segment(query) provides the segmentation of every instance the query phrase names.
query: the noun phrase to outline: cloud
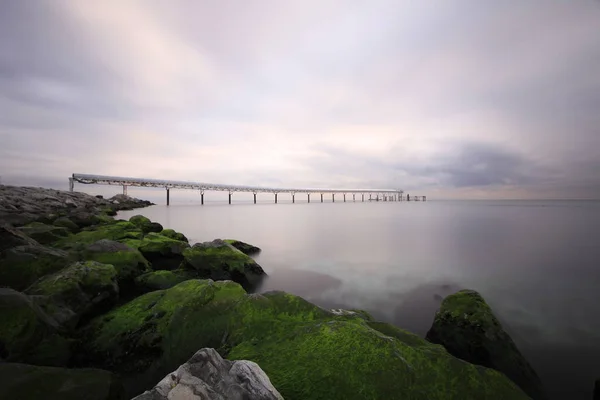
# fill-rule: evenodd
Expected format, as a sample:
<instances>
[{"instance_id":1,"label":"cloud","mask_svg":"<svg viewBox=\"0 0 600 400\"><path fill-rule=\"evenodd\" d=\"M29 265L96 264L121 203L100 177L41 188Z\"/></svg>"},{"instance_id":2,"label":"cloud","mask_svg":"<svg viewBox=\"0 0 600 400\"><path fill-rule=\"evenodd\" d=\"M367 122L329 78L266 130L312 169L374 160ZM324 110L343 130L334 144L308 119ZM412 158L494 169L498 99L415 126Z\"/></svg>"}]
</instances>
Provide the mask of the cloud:
<instances>
[{"instance_id":1,"label":"cloud","mask_svg":"<svg viewBox=\"0 0 600 400\"><path fill-rule=\"evenodd\" d=\"M600 197L600 112L600 5L596 2L520 1L464 3L458 0L434 3L382 0L373 3L336 1L284 3L270 0L242 4L228 0L217 3L180 0L167 3L153 0L86 2L35 0L26 2L10 0L4 3L0 15L0 158L0 168L4 181L53 185L74 172L264 185L402 187L443 197L560 197Z\"/></svg>"}]
</instances>

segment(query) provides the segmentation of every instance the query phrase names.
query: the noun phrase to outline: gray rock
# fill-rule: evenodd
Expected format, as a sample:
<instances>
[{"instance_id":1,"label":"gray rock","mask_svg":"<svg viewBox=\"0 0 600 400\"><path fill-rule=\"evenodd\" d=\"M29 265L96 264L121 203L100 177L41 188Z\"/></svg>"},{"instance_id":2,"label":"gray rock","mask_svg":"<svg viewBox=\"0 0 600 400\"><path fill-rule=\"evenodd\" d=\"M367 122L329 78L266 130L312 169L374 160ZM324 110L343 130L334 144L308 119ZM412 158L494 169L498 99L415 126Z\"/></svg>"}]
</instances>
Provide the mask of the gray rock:
<instances>
[{"instance_id":1,"label":"gray rock","mask_svg":"<svg viewBox=\"0 0 600 400\"><path fill-rule=\"evenodd\" d=\"M594 395L593 399L596 400L600 400L600 378L596 380L595 385L594 391Z\"/></svg>"},{"instance_id":2,"label":"gray rock","mask_svg":"<svg viewBox=\"0 0 600 400\"><path fill-rule=\"evenodd\" d=\"M250 399L257 400L279 400L283 398L273 386L265 373L256 363L249 361L231 361L223 359L215 349L205 348L200 350L191 358L174 372L169 374L152 389L134 398L134 400L242 400Z\"/></svg>"}]
</instances>

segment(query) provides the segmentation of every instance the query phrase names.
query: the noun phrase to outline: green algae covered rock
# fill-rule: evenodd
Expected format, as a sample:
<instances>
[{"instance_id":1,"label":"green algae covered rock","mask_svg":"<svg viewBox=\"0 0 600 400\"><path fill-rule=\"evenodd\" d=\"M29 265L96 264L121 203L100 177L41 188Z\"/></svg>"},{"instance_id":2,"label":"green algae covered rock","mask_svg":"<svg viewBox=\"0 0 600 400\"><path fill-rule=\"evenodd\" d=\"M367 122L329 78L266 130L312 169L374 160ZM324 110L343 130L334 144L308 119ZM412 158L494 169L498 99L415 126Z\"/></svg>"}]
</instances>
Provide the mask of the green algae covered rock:
<instances>
[{"instance_id":1,"label":"green algae covered rock","mask_svg":"<svg viewBox=\"0 0 600 400\"><path fill-rule=\"evenodd\" d=\"M141 240L143 237L143 233L141 229L132 223L125 221L119 221L111 224L101 225L89 228L62 240L56 244L58 247L69 249L81 249L100 240L105 239L116 241L120 241L134 239Z\"/></svg>"},{"instance_id":2,"label":"green algae covered rock","mask_svg":"<svg viewBox=\"0 0 600 400\"><path fill-rule=\"evenodd\" d=\"M512 339L504 330L488 305L480 294L471 290L462 290L445 298L426 337L430 342L441 344L453 355L469 362L491 368L503 373L520 387L534 399L545 399L540 379L527 361L519 351Z\"/></svg>"},{"instance_id":3,"label":"green algae covered rock","mask_svg":"<svg viewBox=\"0 0 600 400\"><path fill-rule=\"evenodd\" d=\"M70 356L68 341L58 334L58 324L40 309L31 298L22 293L6 288L0 288L0 359L11 362L22 362L42 365L61 366L66 365ZM3 385L0 385L1 392ZM4 380L4 375L0 374Z\"/></svg>"},{"instance_id":4,"label":"green algae covered rock","mask_svg":"<svg viewBox=\"0 0 600 400\"><path fill-rule=\"evenodd\" d=\"M232 240L228 239L229 240L223 240L227 243L228 243L245 254L248 255L253 255L258 253L262 250L261 249L257 247L247 243L236 240Z\"/></svg>"},{"instance_id":5,"label":"green algae covered rock","mask_svg":"<svg viewBox=\"0 0 600 400\"><path fill-rule=\"evenodd\" d=\"M189 243L169 238L158 233L149 233L140 240L123 240L121 241L139 250L147 260L151 262L154 270L162 269L167 270L177 269L183 260L183 253L189 247Z\"/></svg>"},{"instance_id":6,"label":"green algae covered rock","mask_svg":"<svg viewBox=\"0 0 600 400\"><path fill-rule=\"evenodd\" d=\"M120 284L133 284L134 279L150 270L150 264L139 251L123 243L118 242L106 239L103 239L88 246L81 252L80 257L83 260L87 260L96 261L100 263L113 265L117 273L117 279Z\"/></svg>"},{"instance_id":7,"label":"green algae covered rock","mask_svg":"<svg viewBox=\"0 0 600 400\"><path fill-rule=\"evenodd\" d=\"M160 232L161 236L162 235L172 239L189 243L189 241L186 236L181 233L177 232L172 229L165 229Z\"/></svg>"},{"instance_id":8,"label":"green algae covered rock","mask_svg":"<svg viewBox=\"0 0 600 400\"><path fill-rule=\"evenodd\" d=\"M137 277L135 280L135 285L138 292L143 293L159 290L168 289L184 281L195 278L190 271L180 270L159 270L149 272Z\"/></svg>"},{"instance_id":9,"label":"green algae covered rock","mask_svg":"<svg viewBox=\"0 0 600 400\"><path fill-rule=\"evenodd\" d=\"M251 258L228 243L218 239L211 242L199 243L184 251L184 256L185 260L182 264L182 268L194 271L202 278L209 278L215 280L232 280L241 284L246 290L251 290L258 286L258 285L266 275L262 267Z\"/></svg>"},{"instance_id":10,"label":"green algae covered rock","mask_svg":"<svg viewBox=\"0 0 600 400\"><path fill-rule=\"evenodd\" d=\"M165 374L176 369L200 348L212 347L231 360L245 359L258 363L285 399L345 399L350 398L419 399L527 399L524 393L502 374L494 370L470 364L452 356L441 346L432 344L409 333L382 323L375 325L359 313L331 313L296 296L281 292L247 295L240 285L230 281L188 280L169 289L148 293L92 321L82 332L80 362L103 366L123 375L133 394L151 386Z\"/></svg>"},{"instance_id":11,"label":"green algae covered rock","mask_svg":"<svg viewBox=\"0 0 600 400\"><path fill-rule=\"evenodd\" d=\"M155 232L156 233L160 232L164 229L161 224L150 221L148 218L141 215L135 215L130 218L129 221L141 229L145 233Z\"/></svg>"},{"instance_id":12,"label":"green algae covered rock","mask_svg":"<svg viewBox=\"0 0 600 400\"><path fill-rule=\"evenodd\" d=\"M53 221L53 225L58 227L62 227L68 229L71 233L75 233L79 231L80 230L79 226L72 221L67 217L62 216L64 217L60 217Z\"/></svg>"},{"instance_id":13,"label":"green algae covered rock","mask_svg":"<svg viewBox=\"0 0 600 400\"><path fill-rule=\"evenodd\" d=\"M3 382L0 386L0 399L14 399L75 400L125 400L122 384L111 372L95 369L70 369L51 367L44 367L15 363L0 363L0 376Z\"/></svg>"},{"instance_id":14,"label":"green algae covered rock","mask_svg":"<svg viewBox=\"0 0 600 400\"><path fill-rule=\"evenodd\" d=\"M0 252L0 286L8 287L18 290L24 290L39 278L45 275L59 270L69 265L72 260L71 256L66 252L61 250L43 246L35 244L14 247Z\"/></svg>"},{"instance_id":15,"label":"green algae covered rock","mask_svg":"<svg viewBox=\"0 0 600 400\"><path fill-rule=\"evenodd\" d=\"M26 290L29 295L45 296L47 300L43 302L43 309L61 325L72 328L76 326L81 318L96 315L111 308L117 302L119 291L117 283L117 272L113 266L92 261L75 263L60 271L42 278Z\"/></svg>"},{"instance_id":16,"label":"green algae covered rock","mask_svg":"<svg viewBox=\"0 0 600 400\"><path fill-rule=\"evenodd\" d=\"M64 227L49 225L43 223L37 222L33 222L29 224L18 228L21 232L35 240L39 243L45 245L54 243L70 235L70 230Z\"/></svg>"}]
</instances>

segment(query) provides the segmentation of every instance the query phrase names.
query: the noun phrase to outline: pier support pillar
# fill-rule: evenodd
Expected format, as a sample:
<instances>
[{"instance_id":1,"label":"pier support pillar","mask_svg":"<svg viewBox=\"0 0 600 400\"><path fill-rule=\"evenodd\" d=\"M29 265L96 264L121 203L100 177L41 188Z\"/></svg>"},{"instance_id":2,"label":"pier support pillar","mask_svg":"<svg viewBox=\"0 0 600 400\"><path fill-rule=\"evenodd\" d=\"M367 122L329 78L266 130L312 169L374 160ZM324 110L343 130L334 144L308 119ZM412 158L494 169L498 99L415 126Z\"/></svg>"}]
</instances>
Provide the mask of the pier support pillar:
<instances>
[{"instance_id":1,"label":"pier support pillar","mask_svg":"<svg viewBox=\"0 0 600 400\"><path fill-rule=\"evenodd\" d=\"M369 195L369 201L373 200L372 199L372 195L370 193Z\"/></svg>"},{"instance_id":2,"label":"pier support pillar","mask_svg":"<svg viewBox=\"0 0 600 400\"><path fill-rule=\"evenodd\" d=\"M364 194L360 195L362 196L362 202L364 202Z\"/></svg>"},{"instance_id":3,"label":"pier support pillar","mask_svg":"<svg viewBox=\"0 0 600 400\"><path fill-rule=\"evenodd\" d=\"M254 200L254 204L258 203L257 202L257 194L255 193L253 193Z\"/></svg>"},{"instance_id":4,"label":"pier support pillar","mask_svg":"<svg viewBox=\"0 0 600 400\"><path fill-rule=\"evenodd\" d=\"M410 201L410 196L411 195L407 194L407 201Z\"/></svg>"},{"instance_id":5,"label":"pier support pillar","mask_svg":"<svg viewBox=\"0 0 600 400\"><path fill-rule=\"evenodd\" d=\"M345 203L346 201L346 195L344 192L343 197Z\"/></svg>"},{"instance_id":6,"label":"pier support pillar","mask_svg":"<svg viewBox=\"0 0 600 400\"><path fill-rule=\"evenodd\" d=\"M231 204L232 200L232 194L233 193L229 192L228 199L228 204L232 205Z\"/></svg>"},{"instance_id":7,"label":"pier support pillar","mask_svg":"<svg viewBox=\"0 0 600 400\"><path fill-rule=\"evenodd\" d=\"M73 178L69 178L69 188L70 192L73 192L74 190L74 180Z\"/></svg>"},{"instance_id":8,"label":"pier support pillar","mask_svg":"<svg viewBox=\"0 0 600 400\"><path fill-rule=\"evenodd\" d=\"M170 189L168 188L166 189L167 199L166 197L167 202L167 206L171 205L170 204Z\"/></svg>"},{"instance_id":9,"label":"pier support pillar","mask_svg":"<svg viewBox=\"0 0 600 400\"><path fill-rule=\"evenodd\" d=\"M323 203L323 195L321 192L321 203Z\"/></svg>"},{"instance_id":10,"label":"pier support pillar","mask_svg":"<svg viewBox=\"0 0 600 400\"><path fill-rule=\"evenodd\" d=\"M204 192L201 192L201 205L204 205Z\"/></svg>"},{"instance_id":11,"label":"pier support pillar","mask_svg":"<svg viewBox=\"0 0 600 400\"><path fill-rule=\"evenodd\" d=\"M123 185L123 195L127 196L127 186L125 185Z\"/></svg>"},{"instance_id":12,"label":"pier support pillar","mask_svg":"<svg viewBox=\"0 0 600 400\"><path fill-rule=\"evenodd\" d=\"M308 203L310 203L310 193L307 194Z\"/></svg>"},{"instance_id":13,"label":"pier support pillar","mask_svg":"<svg viewBox=\"0 0 600 400\"><path fill-rule=\"evenodd\" d=\"M278 200L278 194L277 193L273 194L275 195L275 204L277 204Z\"/></svg>"},{"instance_id":14,"label":"pier support pillar","mask_svg":"<svg viewBox=\"0 0 600 400\"><path fill-rule=\"evenodd\" d=\"M335 203L335 193L332 193L332 202Z\"/></svg>"},{"instance_id":15,"label":"pier support pillar","mask_svg":"<svg viewBox=\"0 0 600 400\"><path fill-rule=\"evenodd\" d=\"M423 196L423 201L426 201L427 200L426 196Z\"/></svg>"},{"instance_id":16,"label":"pier support pillar","mask_svg":"<svg viewBox=\"0 0 600 400\"><path fill-rule=\"evenodd\" d=\"M355 199L355 194L353 194L353 202L357 201Z\"/></svg>"},{"instance_id":17,"label":"pier support pillar","mask_svg":"<svg viewBox=\"0 0 600 400\"><path fill-rule=\"evenodd\" d=\"M292 194L292 203L295 203L295 194Z\"/></svg>"}]
</instances>

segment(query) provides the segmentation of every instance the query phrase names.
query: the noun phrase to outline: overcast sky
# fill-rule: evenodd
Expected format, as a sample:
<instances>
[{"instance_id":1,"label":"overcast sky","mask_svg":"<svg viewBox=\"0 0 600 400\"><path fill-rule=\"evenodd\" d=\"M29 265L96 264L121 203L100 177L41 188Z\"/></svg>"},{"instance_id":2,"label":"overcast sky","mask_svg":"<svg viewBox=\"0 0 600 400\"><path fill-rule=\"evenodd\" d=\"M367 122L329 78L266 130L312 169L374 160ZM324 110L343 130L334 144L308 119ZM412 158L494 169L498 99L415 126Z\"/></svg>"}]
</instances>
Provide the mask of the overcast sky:
<instances>
[{"instance_id":1,"label":"overcast sky","mask_svg":"<svg viewBox=\"0 0 600 400\"><path fill-rule=\"evenodd\" d=\"M600 198L600 1L511 0L367 1L339 0L266 1L0 0L0 174L4 183L65 187L72 172L239 184L324 187L393 187L436 198L557 198Z\"/></svg>"}]
</instances>

